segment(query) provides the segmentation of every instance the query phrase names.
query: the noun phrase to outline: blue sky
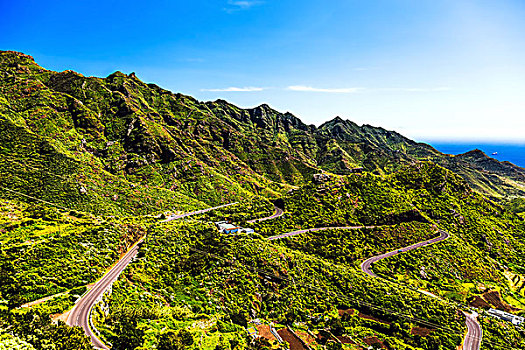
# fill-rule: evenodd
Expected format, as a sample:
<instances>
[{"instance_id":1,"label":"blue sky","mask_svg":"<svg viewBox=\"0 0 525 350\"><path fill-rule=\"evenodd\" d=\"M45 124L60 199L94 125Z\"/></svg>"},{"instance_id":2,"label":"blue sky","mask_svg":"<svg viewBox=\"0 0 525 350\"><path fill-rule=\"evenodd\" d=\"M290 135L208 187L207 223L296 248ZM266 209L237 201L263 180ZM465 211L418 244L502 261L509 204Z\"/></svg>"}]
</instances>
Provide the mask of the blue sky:
<instances>
[{"instance_id":1,"label":"blue sky","mask_svg":"<svg viewBox=\"0 0 525 350\"><path fill-rule=\"evenodd\" d=\"M156 83L167 89L192 95L201 100L225 99L243 107L250 107L266 103L281 111L290 111L308 123L319 124L338 115L361 124L370 124L395 130L421 141L451 140L525 143L525 2L508 0L488 1L343 0L317 1L265 0L121 1L0 1L0 49L21 51L33 56L42 67L59 71L73 69L85 75L106 76L116 70L135 72L143 81Z\"/></svg>"}]
</instances>

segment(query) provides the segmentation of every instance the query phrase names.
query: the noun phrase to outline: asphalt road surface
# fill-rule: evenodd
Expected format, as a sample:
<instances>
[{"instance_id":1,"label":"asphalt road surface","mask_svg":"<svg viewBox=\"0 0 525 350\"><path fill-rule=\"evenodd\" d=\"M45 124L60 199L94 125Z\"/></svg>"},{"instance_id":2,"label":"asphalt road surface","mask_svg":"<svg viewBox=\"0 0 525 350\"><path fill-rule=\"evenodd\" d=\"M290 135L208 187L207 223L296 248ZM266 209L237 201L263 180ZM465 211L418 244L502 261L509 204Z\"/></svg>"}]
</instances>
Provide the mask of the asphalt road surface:
<instances>
[{"instance_id":1,"label":"asphalt road surface","mask_svg":"<svg viewBox=\"0 0 525 350\"><path fill-rule=\"evenodd\" d=\"M365 273L372 277L378 277L371 269L372 264L382 259L412 250L416 249L448 239L450 236L448 232L441 230L439 230L440 235L432 239L414 244L410 246L394 250L390 252L372 257L364 261L361 265L361 270ZM477 314L470 315L466 314L466 323L468 331L463 344L463 350L479 350L482 337L482 330L476 319ZM347 227L330 227L314 228L294 231L279 235L269 237L268 240L274 240L297 235L308 232L335 229L350 229L373 228L376 226L351 226Z\"/></svg>"},{"instance_id":2,"label":"asphalt road surface","mask_svg":"<svg viewBox=\"0 0 525 350\"><path fill-rule=\"evenodd\" d=\"M138 245L142 240L134 246L77 302L67 319L67 324L71 326L81 326L90 338L95 348L104 350L109 349L98 337L90 325L90 314L93 307L97 302L106 289L107 290L137 254L138 250ZM432 239L370 258L365 261L361 264L361 270L365 273L373 277L378 277L371 270L371 265L375 262L388 257L404 252L442 241L450 237L447 232L440 230L440 236ZM482 335L482 331L474 315L466 315L466 322L468 330L464 341L463 350L479 350ZM373 228L376 226L347 226L343 227L329 227L313 228L294 231L279 235L269 237L268 240L274 240L288 237L292 237L304 233L317 231L337 229L340 230L353 230L365 228ZM166 222L185 217L204 213L212 210L237 204L236 202L179 215L173 215L163 221ZM283 211L276 207L276 213L269 217L247 221L252 222L272 219L283 215Z\"/></svg>"},{"instance_id":3,"label":"asphalt road surface","mask_svg":"<svg viewBox=\"0 0 525 350\"><path fill-rule=\"evenodd\" d=\"M482 337L482 330L479 324L476 319L477 315L475 312L471 315L465 313L466 318L467 332L463 345L463 350L479 350Z\"/></svg>"},{"instance_id":4,"label":"asphalt road surface","mask_svg":"<svg viewBox=\"0 0 525 350\"><path fill-rule=\"evenodd\" d=\"M432 239L414 244L410 246L394 250L390 252L372 257L364 261L360 266L362 271L370 276L374 277L378 277L371 269L371 265L376 262L385 258L422 247L448 239L450 236L446 231L440 230L440 236Z\"/></svg>"},{"instance_id":5,"label":"asphalt road surface","mask_svg":"<svg viewBox=\"0 0 525 350\"><path fill-rule=\"evenodd\" d=\"M93 307L106 289L110 287L120 274L133 259L136 255L138 251L138 244L143 240L141 240L130 249L105 275L79 300L71 311L66 322L70 326L81 326L86 334L91 338L91 341L95 348L102 349L109 349L97 336L90 325L90 314Z\"/></svg>"},{"instance_id":6,"label":"asphalt road surface","mask_svg":"<svg viewBox=\"0 0 525 350\"><path fill-rule=\"evenodd\" d=\"M283 215L284 213L285 212L281 209L277 207L275 207L275 212L273 215L263 218L255 219L247 221L247 223L252 223L269 220L274 219Z\"/></svg>"},{"instance_id":7,"label":"asphalt road surface","mask_svg":"<svg viewBox=\"0 0 525 350\"><path fill-rule=\"evenodd\" d=\"M173 215L162 221L163 222L167 222L178 219L190 216L195 215L201 214L209 211L225 207L233 205L238 204L238 202L232 202L234 203L230 203L210 208L200 210L183 214L177 215Z\"/></svg>"},{"instance_id":8,"label":"asphalt road surface","mask_svg":"<svg viewBox=\"0 0 525 350\"><path fill-rule=\"evenodd\" d=\"M137 254L139 243L144 240L141 239L83 296L76 304L70 313L67 320L67 324L71 326L81 326L90 338L95 348L102 349L110 349L98 337L90 325L90 314L93 307L99 300L100 296L107 290ZM212 210L237 204L239 202L235 202L214 207L183 214L171 216L162 222L170 221L181 218L204 213Z\"/></svg>"},{"instance_id":9,"label":"asphalt road surface","mask_svg":"<svg viewBox=\"0 0 525 350\"><path fill-rule=\"evenodd\" d=\"M367 259L361 265L361 270L370 276L374 277L378 277L371 269L372 264L382 259L405 252L412 250L448 239L450 236L446 231L440 230L440 236L426 241L420 242L410 246L399 249ZM463 350L479 350L482 337L482 330L476 319L477 314L470 315L466 314L466 323L468 331L464 341Z\"/></svg>"}]
</instances>

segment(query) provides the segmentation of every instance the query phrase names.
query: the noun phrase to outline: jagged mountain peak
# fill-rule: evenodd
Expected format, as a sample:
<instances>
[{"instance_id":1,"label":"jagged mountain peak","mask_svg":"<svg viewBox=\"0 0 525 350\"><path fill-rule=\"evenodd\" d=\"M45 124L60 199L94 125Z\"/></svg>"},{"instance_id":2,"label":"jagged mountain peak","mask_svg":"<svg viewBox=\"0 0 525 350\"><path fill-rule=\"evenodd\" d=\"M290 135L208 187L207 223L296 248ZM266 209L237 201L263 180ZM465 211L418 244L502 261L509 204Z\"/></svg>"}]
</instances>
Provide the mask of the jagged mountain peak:
<instances>
[{"instance_id":1,"label":"jagged mountain peak","mask_svg":"<svg viewBox=\"0 0 525 350\"><path fill-rule=\"evenodd\" d=\"M277 111L273 109L270 105L266 103L263 103L261 104L255 108L257 109L268 110L268 111L277 112Z\"/></svg>"},{"instance_id":2,"label":"jagged mountain peak","mask_svg":"<svg viewBox=\"0 0 525 350\"><path fill-rule=\"evenodd\" d=\"M265 103L262 104L253 108L248 109L249 113L253 115L262 116L266 115L269 116L273 116L280 115L281 113Z\"/></svg>"},{"instance_id":3,"label":"jagged mountain peak","mask_svg":"<svg viewBox=\"0 0 525 350\"><path fill-rule=\"evenodd\" d=\"M321 124L319 127L320 130L325 129L330 129L334 127L334 126L341 125L345 127L358 128L359 126L354 122L350 120L341 118L340 116L336 116L336 117Z\"/></svg>"},{"instance_id":4,"label":"jagged mountain peak","mask_svg":"<svg viewBox=\"0 0 525 350\"><path fill-rule=\"evenodd\" d=\"M477 149L475 149L459 155L458 156L468 157L479 158L489 158L482 150L475 148Z\"/></svg>"},{"instance_id":5,"label":"jagged mountain peak","mask_svg":"<svg viewBox=\"0 0 525 350\"><path fill-rule=\"evenodd\" d=\"M329 122L334 123L341 123L346 121L339 116L336 116L336 117L329 121Z\"/></svg>"},{"instance_id":6,"label":"jagged mountain peak","mask_svg":"<svg viewBox=\"0 0 525 350\"><path fill-rule=\"evenodd\" d=\"M105 78L85 77L73 71L55 72L46 70L36 64L31 56L11 51L0 51L0 83L8 89L18 89L10 83L16 78L32 84L33 88L15 90L16 100L24 103L0 105L6 118L26 127L33 133L54 132L49 137L60 151L79 159L87 152L107 168L129 173L140 172L143 167L155 167L155 163L174 164L190 157L207 166L203 176L226 163L244 172L295 185L306 181L312 173L322 169L338 173L345 173L350 169L358 167L379 174L391 173L406 165L422 160L430 160L456 172L468 179L473 187L493 197L524 194L525 170L510 164L498 162L475 150L462 156L453 157L440 153L428 145L417 143L395 132L366 124L361 126L349 120L337 116L319 126L307 125L291 112L279 112L266 103L252 108L241 108L221 99L203 103L190 96L165 90L154 84L142 82L134 73L126 74L118 70ZM499 175L487 178L486 171ZM118 147L109 148L108 143L118 143ZM506 180L518 181L516 186ZM229 171L223 169L225 177Z\"/></svg>"},{"instance_id":7,"label":"jagged mountain peak","mask_svg":"<svg viewBox=\"0 0 525 350\"><path fill-rule=\"evenodd\" d=\"M120 71L116 71L107 76L107 79L111 79L115 77L119 77L126 78L129 76L124 73Z\"/></svg>"},{"instance_id":8,"label":"jagged mountain peak","mask_svg":"<svg viewBox=\"0 0 525 350\"><path fill-rule=\"evenodd\" d=\"M27 59L33 62L35 62L33 56L22 53L22 52L7 50L6 51L0 50L0 56L4 58L6 57L10 57L23 59Z\"/></svg>"}]
</instances>

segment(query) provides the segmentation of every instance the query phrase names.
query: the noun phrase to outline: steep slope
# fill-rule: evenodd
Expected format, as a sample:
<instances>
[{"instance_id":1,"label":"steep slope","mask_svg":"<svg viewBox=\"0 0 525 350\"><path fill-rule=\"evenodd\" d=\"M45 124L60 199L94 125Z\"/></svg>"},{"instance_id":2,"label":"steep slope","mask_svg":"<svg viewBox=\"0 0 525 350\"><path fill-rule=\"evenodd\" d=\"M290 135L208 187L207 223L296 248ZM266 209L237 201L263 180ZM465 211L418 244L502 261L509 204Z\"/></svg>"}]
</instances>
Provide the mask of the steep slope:
<instances>
[{"instance_id":1,"label":"steep slope","mask_svg":"<svg viewBox=\"0 0 525 350\"><path fill-rule=\"evenodd\" d=\"M72 71L52 72L39 67L29 55L0 51L0 333L12 332L11 336L36 346L57 343L68 328L43 324L44 333L31 322L66 312L89 283L97 279L129 246L147 233L139 254L96 309L94 321L105 339L113 342L114 348L156 347L203 348L268 348L273 335L254 341L245 334L248 327L275 325L282 332L290 332L285 327L299 327L296 332L319 348L339 348L340 342L354 342L357 348L374 344L403 349L456 349L465 333L464 317L453 302L486 304L516 312L525 307L524 220L473 190L497 198L523 195L524 169L491 159L477 150L460 156L444 155L428 145L417 143L394 132L337 118L318 127L305 124L290 113L281 113L265 105L245 110L221 100L204 103L141 81L133 74L114 73L105 78L85 77ZM453 236L437 245L382 260L372 267L377 274L403 282L396 286L363 274L357 267L364 258L434 237L438 229L446 229ZM244 226L247 220L271 215L276 196L287 211L279 218L253 223L256 234L229 235L218 232L209 222L229 218ZM181 221L161 222L148 214L166 211L184 211L238 200L242 203ZM492 337L505 331L507 342L518 349L523 343L523 336L501 324L485 322ZM302 229L331 226L369 226L304 232L282 240L270 241L265 237ZM89 348L79 329L70 331L79 342L63 349ZM406 282L441 295L439 300L407 287ZM15 308L29 301L40 303L28 310ZM347 175L318 174L321 170ZM264 325L247 324L261 318Z\"/></svg>"},{"instance_id":2,"label":"steep slope","mask_svg":"<svg viewBox=\"0 0 525 350\"><path fill-rule=\"evenodd\" d=\"M300 185L321 169L340 174L350 173L358 167L377 174L390 173L419 160L430 160L461 175L478 191L493 198L525 196L525 169L489 158L479 152L454 157L440 153L428 145L414 142L395 132L367 125L360 126L338 117L320 126L307 125L290 113L281 113L265 105L243 110L223 100L202 103L189 96L171 93L153 84L145 84L132 73L127 75L117 71L106 78L85 77L72 71L56 72L46 70L36 64L31 56L3 50L0 54L0 120L5 130L17 127L21 133L33 133L48 143L51 148L62 156L130 183L169 190L180 198L187 196L213 205L256 194L275 196L290 188L283 184ZM23 142L15 146L30 153L32 146L23 147ZM4 154L9 154L13 150L5 147Z\"/></svg>"},{"instance_id":3,"label":"steep slope","mask_svg":"<svg viewBox=\"0 0 525 350\"><path fill-rule=\"evenodd\" d=\"M501 162L493 158L489 157L480 150L474 150L463 154L455 156L444 155L437 151L424 158L430 160L462 176L474 189L488 197L498 200L504 198L523 197L525 193L525 169L508 162Z\"/></svg>"},{"instance_id":4,"label":"steep slope","mask_svg":"<svg viewBox=\"0 0 525 350\"><path fill-rule=\"evenodd\" d=\"M390 173L416 161L429 160L446 168L460 175L476 190L485 195L495 199L499 199L507 197L520 197L525 196L525 169L508 162L501 162L486 155L481 151L475 150L461 155L453 156L441 153L429 145L411 140L395 132L367 125L359 126L352 122L337 118L320 126L317 133L321 138L320 144L330 145L339 150L338 154L347 156L351 161L352 166L363 166L366 170L378 173ZM346 173L349 167L345 164L333 170L338 173ZM334 162L334 156L327 156L328 162ZM326 161L320 163L326 166Z\"/></svg>"},{"instance_id":5,"label":"steep slope","mask_svg":"<svg viewBox=\"0 0 525 350\"><path fill-rule=\"evenodd\" d=\"M245 347L241 329L270 324L281 330L287 324L306 338L313 334L311 346L332 348L330 341L350 339L357 344L376 338L389 348L454 349L462 342L463 331L456 327L465 320L455 309L458 304L468 305L473 298L501 295L500 304L493 297L494 307L507 306L511 312L517 312L525 298L510 286L506 274L523 279L518 263L524 259L523 241L524 223L518 216L487 200L471 189L462 178L443 168L427 162L406 167L390 175L356 174L345 176L327 176L292 191L283 197L286 214L278 218L253 224L258 234L252 236L223 234L206 224L196 221L157 226L146 239L142 258L133 263L97 313L97 326L105 338L115 344L131 342L136 346L151 347L161 343L167 328L174 334L174 341L181 342L183 333L188 340L186 348L200 348L203 344ZM368 257L435 237L440 228L452 234L448 240L378 262L371 268L386 279L399 278L400 285L370 278L357 270L360 263ZM485 346L493 349L520 348L525 344L522 332L509 325L481 316L491 343ZM304 228L365 224L375 227L348 230L336 229L303 233L275 241L264 241L262 237ZM439 298L416 292L414 286L433 291ZM504 330L506 338L497 335Z\"/></svg>"},{"instance_id":6,"label":"steep slope","mask_svg":"<svg viewBox=\"0 0 525 350\"><path fill-rule=\"evenodd\" d=\"M54 147L53 140L43 137L0 117L0 137L2 141L0 148L0 168L1 190L4 198L20 198L31 201L35 198L55 203L63 208L79 210L97 214L121 214L128 213L143 214L160 211L161 209L182 210L195 207L204 207L205 204L184 194L159 187L143 187L105 171L100 164L83 162L62 153Z\"/></svg>"},{"instance_id":7,"label":"steep slope","mask_svg":"<svg viewBox=\"0 0 525 350\"><path fill-rule=\"evenodd\" d=\"M419 349L424 348L455 349L461 340L463 318L453 306L407 289L394 289L386 283L370 279L352 267L332 263L318 257L276 245L255 237L223 235L204 223L175 223L157 228L146 238L144 255L120 279L105 303L107 312L97 311L97 326L103 336L114 344L132 343L134 347L152 348L160 345L168 330L180 336L174 338L174 342L182 342L181 335L188 332L186 349L221 348L233 349L254 348L282 348L274 338L273 346L264 338L272 338L267 335L256 341L243 335L245 328L258 327L260 323L283 329L288 325L304 335L312 334L312 348L332 349L340 337L350 337L360 344L372 335L382 339L389 348ZM426 338L411 336L411 329L432 322L447 326L447 329L431 329L432 335ZM390 311L398 309L402 316ZM348 310L346 316L339 311Z\"/></svg>"},{"instance_id":8,"label":"steep slope","mask_svg":"<svg viewBox=\"0 0 525 350\"><path fill-rule=\"evenodd\" d=\"M191 206L199 206L199 200L210 204L230 201L257 193L272 195L285 187L271 182L256 173L229 151L216 142L216 135L225 134L231 127L215 118L208 118L211 114L196 107L198 103L190 97L168 93L153 86L148 86L134 77L117 72L105 79L87 78L70 71L59 73L47 71L35 64L31 57L19 53L3 52L1 56L1 72L0 125L2 133L2 182L21 192L47 198L55 197L57 192L63 193L57 197L62 204L76 203L82 209L79 190L85 191L86 197L93 192L104 192L100 196L108 198L96 211L113 213L111 202L125 195L125 201L133 200L131 195L108 190L113 186L119 189L136 188L135 196L152 196L148 192L160 192L151 199L157 207L152 206L143 212L153 212L165 209L182 210L184 206L173 204L177 202ZM29 179L28 167L37 167L49 174L51 168L55 174L73 176L73 183L58 191L51 191L45 186L35 189L35 178ZM50 185L66 186L68 182L62 183L55 175L55 181L49 181ZM84 183L91 182L95 188L92 192ZM131 210L118 202L117 207ZM51 158L61 160L61 162L50 162ZM84 202L94 203L93 197Z\"/></svg>"},{"instance_id":9,"label":"steep slope","mask_svg":"<svg viewBox=\"0 0 525 350\"><path fill-rule=\"evenodd\" d=\"M445 230L453 236L438 245L386 259L374 266L374 271L388 277L396 276L401 280L408 280L410 285L417 286L457 301L468 302L485 291L498 290L506 302L520 309L525 308L525 291L522 285L525 271L522 262L525 258L525 223L519 216L473 191L465 180L450 171L429 162L422 162L402 169L390 175L357 174L348 176L332 176L316 183L310 183L283 196L287 214L279 219L252 224L257 232L265 236L271 236L295 230L316 227L369 226L354 230L331 230L301 234L280 241L288 247L310 253L335 262L343 262L355 266L361 264L361 259L437 236L436 228Z\"/></svg>"}]
</instances>

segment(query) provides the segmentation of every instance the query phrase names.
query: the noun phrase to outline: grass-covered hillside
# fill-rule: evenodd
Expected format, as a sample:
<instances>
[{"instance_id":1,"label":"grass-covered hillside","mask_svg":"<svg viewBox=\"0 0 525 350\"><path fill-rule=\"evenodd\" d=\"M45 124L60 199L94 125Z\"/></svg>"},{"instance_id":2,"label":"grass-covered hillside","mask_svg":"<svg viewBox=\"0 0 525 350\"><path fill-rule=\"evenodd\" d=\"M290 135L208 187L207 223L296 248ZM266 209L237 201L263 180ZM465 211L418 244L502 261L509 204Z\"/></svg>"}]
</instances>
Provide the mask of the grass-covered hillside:
<instances>
[{"instance_id":1,"label":"grass-covered hillside","mask_svg":"<svg viewBox=\"0 0 525 350\"><path fill-rule=\"evenodd\" d=\"M142 254L115 286L111 295L105 302L106 313L99 312L98 328L113 345L131 342L140 349L159 348L166 337L173 337L181 348L208 349L241 349L247 346L266 348L279 343L264 338L258 341L268 343L256 345L246 334L245 328L254 327L253 319L281 330L290 327L312 338L311 347L322 348L336 346L338 339L354 339L352 348L357 349L365 345L365 339L376 337L389 348L420 348L431 349L440 346L451 350L462 341L463 319L454 307L405 288L393 288L389 284L371 279L349 265L339 264L300 251L279 246L260 238L219 234L210 226L194 220L166 225L157 225L147 237ZM418 337L412 331L418 327L426 328L432 334L427 337ZM447 326L447 330L428 328L428 322ZM405 317L394 314L389 310L396 310Z\"/></svg>"},{"instance_id":2,"label":"grass-covered hillside","mask_svg":"<svg viewBox=\"0 0 525 350\"><path fill-rule=\"evenodd\" d=\"M120 259L132 247L138 247L138 253L95 307L92 320L102 340L116 350L177 349L356 349L458 350L467 330L463 311L477 311L483 331L482 349L525 349L524 330L489 316L485 310L492 307L522 316L525 309L525 225L523 217L525 170L506 162L501 163L476 150L459 156L445 155L424 144L416 143L394 132L337 118L320 126L307 125L291 114L276 111L266 105L244 110L222 100L205 102L143 82L134 74L116 72L105 78L87 77L73 71L53 72L40 67L29 55L0 50L0 348L72 350L93 348L81 329L63 324L77 301ZM224 234L212 223L224 220L256 230L252 233ZM368 258L391 251L400 253L372 264L373 276L360 266ZM407 252L402 248L440 236L444 231L451 235L446 240ZM219 209L176 219L176 215L229 203Z\"/></svg>"},{"instance_id":3,"label":"grass-covered hillside","mask_svg":"<svg viewBox=\"0 0 525 350\"><path fill-rule=\"evenodd\" d=\"M256 230L267 237L295 230L316 227L359 226L373 226L356 230L330 230L304 233L281 241L287 246L313 253L333 260L359 263L360 259L388 250L390 239L395 243L390 248L408 246L412 241L422 241L437 235L436 229L446 230L452 237L445 242L384 260L376 265L376 270L390 276L404 279L409 278L408 283L443 293L461 301L472 300L480 288L501 290L502 295L519 308L525 308L523 290L520 282L516 287L513 281L521 281L524 272L522 263L525 259L525 222L519 216L473 191L463 179L447 170L429 163L421 163L386 176L376 176L371 174L355 175L344 177L334 176L321 183L312 183L284 196L286 215L272 221L266 221L255 224Z\"/></svg>"},{"instance_id":4,"label":"grass-covered hillside","mask_svg":"<svg viewBox=\"0 0 525 350\"><path fill-rule=\"evenodd\" d=\"M462 343L465 330L464 318L459 306L475 305L480 311L491 306L519 314L523 304L515 285L524 278L518 262L523 259L523 223L519 217L477 194L458 176L432 163L422 163L389 175L357 174L346 176L328 175L290 192L281 199L286 214L275 219L249 224L257 230L255 234L222 234L209 222L227 218L245 224L248 220L273 214L273 203L262 197L254 197L217 211L168 222L152 217L103 218L78 212L51 208L45 203L33 204L12 200L3 202L0 224L2 229L1 270L4 324L17 321L21 326L4 333L5 342L26 342L37 349L48 335L36 332L34 325L24 323L37 317L57 320L64 319L78 296L134 242L145 236L138 258L128 267L94 311L94 322L104 340L116 349L203 349L286 348L291 330L312 349L365 349L371 344L390 349L454 349ZM524 345L525 336L512 325L484 316L480 321L486 334L484 349L505 349L509 341L517 350ZM446 229L453 237L434 245L386 259L373 265L373 271L385 279L371 278L360 270L360 263L366 258L435 237L438 229ZM300 229L326 227L356 226L352 229L308 232L279 240L268 241L265 237ZM61 349L74 349L57 338L46 340ZM270 329L280 334L286 343L279 343ZM418 292L417 288L435 293L439 298ZM55 332L66 332L66 328L59 322ZM259 337L254 339L247 334L255 329ZM500 341L501 334L506 334L506 342ZM17 310L13 307L32 302Z\"/></svg>"},{"instance_id":5,"label":"grass-covered hillside","mask_svg":"<svg viewBox=\"0 0 525 350\"><path fill-rule=\"evenodd\" d=\"M80 187L84 185L79 172L92 179L94 189L107 185L103 181L111 175L126 183L122 187L136 186L169 190L174 193L145 193L163 209L175 205L166 199L175 196L182 202L193 204L186 196L209 204L229 201L253 194L276 196L289 188L284 185L301 185L320 169L342 174L349 173L360 167L377 174L390 173L417 160L428 159L460 174L473 188L493 198L524 196L525 170L505 162L501 163L479 152L472 152L455 157L442 154L428 145L416 143L394 132L366 125L360 126L338 117L320 126L307 125L290 113L280 113L266 105L244 110L222 100L203 103L189 96L167 91L155 85L141 82L135 74L116 72L105 78L85 77L73 71L53 72L38 66L29 55L4 50L0 54L0 123L2 160L17 150L15 160L29 161L29 165L61 171L60 167L66 167ZM137 210L135 203L114 205L100 196L111 198L120 193L99 193L95 190L87 192L91 201L112 207ZM27 194L32 193L22 178L13 180L11 184ZM70 201L81 202L73 188L63 189ZM18 172L17 163L8 162L2 167L8 172Z\"/></svg>"},{"instance_id":6,"label":"grass-covered hillside","mask_svg":"<svg viewBox=\"0 0 525 350\"><path fill-rule=\"evenodd\" d=\"M174 341L191 348L242 348L250 345L250 338L240 338L243 329L253 326L252 320L283 330L288 326L302 333L314 348L332 347L339 340L349 341L345 348L357 349L373 338L388 349L455 349L463 340L458 305L478 307L480 311L493 307L520 314L523 300L510 283L523 279L523 272L517 264L523 257L523 223L518 216L487 200L472 190L463 179L447 170L429 163L423 163L386 176L368 174L344 176L331 175L284 195L285 215L275 219L251 224L257 230L255 235L227 235L217 233L213 226L198 220L155 225L145 241L140 259L132 264L105 302L98 316L98 324L105 338L113 344L121 344L132 339L137 348L159 347L171 333ZM484 349L505 349L509 343L517 349L525 345L525 335L508 323L500 322L487 316L479 316L487 332ZM372 278L361 272L360 265L366 258L438 236L438 229L451 233L449 240L377 262L372 268L385 280ZM304 233L270 242L265 237L305 228L355 226L355 229L334 229ZM256 209L253 202L231 207L207 220L230 216L236 211L251 219L247 210ZM416 288L438 295L438 300L420 292ZM502 331L507 335L507 344L497 337ZM269 336L267 346L279 346ZM270 215L267 204L260 216ZM485 243L494 240L490 248Z\"/></svg>"},{"instance_id":7,"label":"grass-covered hillside","mask_svg":"<svg viewBox=\"0 0 525 350\"><path fill-rule=\"evenodd\" d=\"M129 219L105 221L76 212L61 212L44 204L27 204L22 202L3 200L0 215L1 226L0 231L0 273L2 280L0 287L0 299L9 306L17 307L23 304L49 296L64 293L82 294L88 284L95 282L114 261L145 233L143 226L135 225Z\"/></svg>"}]
</instances>

